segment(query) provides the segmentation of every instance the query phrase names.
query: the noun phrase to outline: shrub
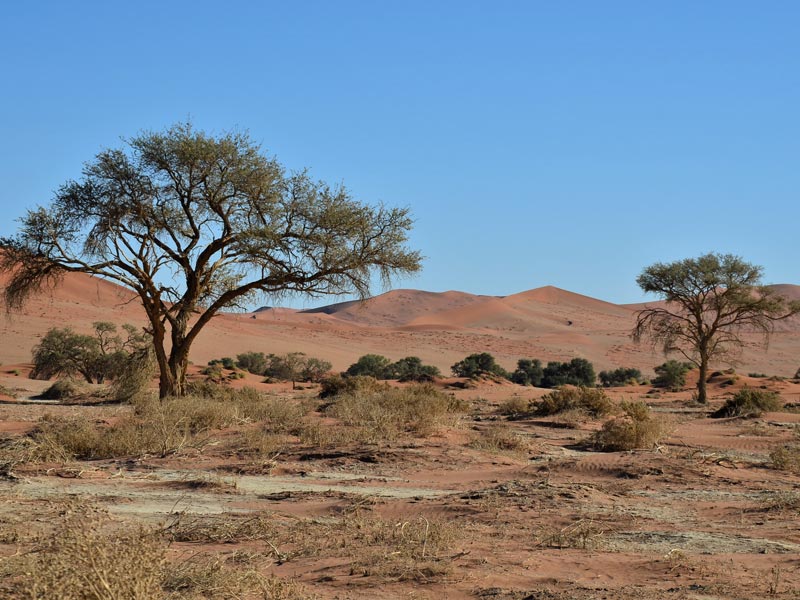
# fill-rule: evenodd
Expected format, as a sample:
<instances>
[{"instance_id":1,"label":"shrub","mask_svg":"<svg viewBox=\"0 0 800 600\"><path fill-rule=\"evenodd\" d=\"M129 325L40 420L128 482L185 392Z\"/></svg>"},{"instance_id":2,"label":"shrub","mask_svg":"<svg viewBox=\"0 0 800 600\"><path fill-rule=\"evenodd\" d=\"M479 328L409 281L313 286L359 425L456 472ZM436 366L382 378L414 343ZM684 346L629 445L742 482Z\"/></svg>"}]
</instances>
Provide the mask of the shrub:
<instances>
[{"instance_id":1,"label":"shrub","mask_svg":"<svg viewBox=\"0 0 800 600\"><path fill-rule=\"evenodd\" d=\"M389 385L378 382L375 378L368 376L363 376L343 377L339 375L335 375L322 380L319 398L329 398L340 394L362 392L375 392L389 389Z\"/></svg>"},{"instance_id":2,"label":"shrub","mask_svg":"<svg viewBox=\"0 0 800 600\"><path fill-rule=\"evenodd\" d=\"M555 361L550 361L544 369L541 386L547 388L553 388L565 385L570 385L588 387L594 386L596 377L593 365L588 360L580 358L575 358L567 363L563 363Z\"/></svg>"},{"instance_id":3,"label":"shrub","mask_svg":"<svg viewBox=\"0 0 800 600\"><path fill-rule=\"evenodd\" d=\"M253 374L260 375L264 375L267 367L267 356L262 352L246 352L237 355L235 364L239 368Z\"/></svg>"},{"instance_id":4,"label":"shrub","mask_svg":"<svg viewBox=\"0 0 800 600\"><path fill-rule=\"evenodd\" d=\"M509 374L496 362L494 357L488 353L476 353L468 356L451 367L453 374L458 377L475 378L482 376L492 376L508 378Z\"/></svg>"},{"instance_id":5,"label":"shrub","mask_svg":"<svg viewBox=\"0 0 800 600\"><path fill-rule=\"evenodd\" d=\"M319 382L330 370L332 364L323 360L307 356L301 352L292 352L284 355L270 354L267 358L267 367L264 373L268 381L274 379L292 382L294 389L295 382L302 381Z\"/></svg>"},{"instance_id":6,"label":"shrub","mask_svg":"<svg viewBox=\"0 0 800 600\"><path fill-rule=\"evenodd\" d=\"M776 392L758 389L748 388L743 388L725 402L724 405L712 414L712 418L741 417L758 417L764 412L780 411L783 407L783 403Z\"/></svg>"},{"instance_id":7,"label":"shrub","mask_svg":"<svg viewBox=\"0 0 800 600\"><path fill-rule=\"evenodd\" d=\"M686 373L694 367L692 363L669 360L662 364L655 367L654 370L657 376L651 383L656 387L664 388L670 391L679 391L686 383Z\"/></svg>"},{"instance_id":8,"label":"shrub","mask_svg":"<svg viewBox=\"0 0 800 600\"><path fill-rule=\"evenodd\" d=\"M79 392L79 389L75 382L69 379L65 379L63 380L58 380L41 393L40 398L51 400L62 400L76 396Z\"/></svg>"},{"instance_id":9,"label":"shrub","mask_svg":"<svg viewBox=\"0 0 800 600\"><path fill-rule=\"evenodd\" d=\"M112 391L114 399L120 402L133 402L142 395L146 393L156 371L156 366L153 353L148 347L131 353L122 370L112 386Z\"/></svg>"},{"instance_id":10,"label":"shrub","mask_svg":"<svg viewBox=\"0 0 800 600\"><path fill-rule=\"evenodd\" d=\"M541 361L537 359L518 359L517 368L511 375L511 381L521 385L528 385L538 387L541 385L544 374L544 370Z\"/></svg>"},{"instance_id":11,"label":"shrub","mask_svg":"<svg viewBox=\"0 0 800 600\"><path fill-rule=\"evenodd\" d=\"M602 389L585 387L569 387L565 386L543 396L536 405L536 414L544 416L574 411L578 411L592 417L598 417L610 414L615 410L615 405Z\"/></svg>"},{"instance_id":12,"label":"shrub","mask_svg":"<svg viewBox=\"0 0 800 600\"><path fill-rule=\"evenodd\" d=\"M219 366L223 369L230 370L236 370L236 364L233 358L229 357L224 357L220 359L213 359L206 364L210 367Z\"/></svg>"},{"instance_id":13,"label":"shrub","mask_svg":"<svg viewBox=\"0 0 800 600\"><path fill-rule=\"evenodd\" d=\"M463 411L462 405L454 398L438 390L430 384L416 384L405 388L392 388L387 386L382 389L373 391L360 390L350 393L339 394L326 409L326 413L339 419L344 425L361 428L370 434L372 441L392 440L402 433L411 433L417 435L426 435L453 421L453 413Z\"/></svg>"},{"instance_id":14,"label":"shrub","mask_svg":"<svg viewBox=\"0 0 800 600\"><path fill-rule=\"evenodd\" d=\"M300 373L301 381L317 383L321 381L330 371L332 367L330 362L317 358L311 357L307 357Z\"/></svg>"},{"instance_id":15,"label":"shrub","mask_svg":"<svg viewBox=\"0 0 800 600\"><path fill-rule=\"evenodd\" d=\"M156 599L164 597L161 587L166 548L155 533L144 529L122 530L106 516L94 509L78 506L76 511L70 511L55 532L40 543L32 555L21 585L27 588L24 597L33 599L90 600L125 598L132 600Z\"/></svg>"},{"instance_id":16,"label":"shrub","mask_svg":"<svg viewBox=\"0 0 800 600\"><path fill-rule=\"evenodd\" d=\"M410 356L401 359L390 365L388 369L399 381L404 382L414 381L415 382L427 382L431 381L436 377L440 376L440 372L437 367L423 364L420 358L414 356Z\"/></svg>"},{"instance_id":17,"label":"shrub","mask_svg":"<svg viewBox=\"0 0 800 600\"><path fill-rule=\"evenodd\" d=\"M378 379L389 379L393 378L393 374L389 370L391 363L390 359L384 356L375 354L367 354L360 357L357 362L349 366L345 375L352 376L369 376Z\"/></svg>"},{"instance_id":18,"label":"shrub","mask_svg":"<svg viewBox=\"0 0 800 600\"><path fill-rule=\"evenodd\" d=\"M524 399L518 396L514 396L501 404L498 410L499 413L513 418L529 413L531 404L529 400Z\"/></svg>"},{"instance_id":19,"label":"shrub","mask_svg":"<svg viewBox=\"0 0 800 600\"><path fill-rule=\"evenodd\" d=\"M637 384L643 380L642 374L637 368L629 368L621 367L611 371L601 371L598 376L603 387L613 387L624 386L632 383Z\"/></svg>"},{"instance_id":20,"label":"shrub","mask_svg":"<svg viewBox=\"0 0 800 600\"><path fill-rule=\"evenodd\" d=\"M770 454L771 466L776 469L787 471L794 473L800 473L800 445L794 444L790 444L775 448Z\"/></svg>"},{"instance_id":21,"label":"shrub","mask_svg":"<svg viewBox=\"0 0 800 600\"><path fill-rule=\"evenodd\" d=\"M477 436L467 445L471 448L485 452L517 454L523 454L530 450L531 446L527 438L520 434L510 430L505 426L499 425L495 425L479 431Z\"/></svg>"},{"instance_id":22,"label":"shrub","mask_svg":"<svg viewBox=\"0 0 800 600\"><path fill-rule=\"evenodd\" d=\"M642 402L622 402L620 406L624 414L606 422L601 429L590 438L590 442L595 449L602 451L622 451L654 447L669 430L662 418L653 415L647 405Z\"/></svg>"}]
</instances>

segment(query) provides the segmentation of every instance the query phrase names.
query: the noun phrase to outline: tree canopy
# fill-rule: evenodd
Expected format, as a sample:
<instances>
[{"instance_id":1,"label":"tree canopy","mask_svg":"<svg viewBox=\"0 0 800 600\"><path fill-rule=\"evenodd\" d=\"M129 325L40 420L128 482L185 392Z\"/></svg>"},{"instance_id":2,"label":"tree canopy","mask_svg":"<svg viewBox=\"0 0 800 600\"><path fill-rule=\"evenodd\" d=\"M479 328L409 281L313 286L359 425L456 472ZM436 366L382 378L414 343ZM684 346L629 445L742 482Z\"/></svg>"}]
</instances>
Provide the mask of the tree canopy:
<instances>
[{"instance_id":1,"label":"tree canopy","mask_svg":"<svg viewBox=\"0 0 800 600\"><path fill-rule=\"evenodd\" d=\"M315 297L331 294L354 293L363 298L369 296L371 279L376 272L386 283L393 276L413 273L420 269L421 256L406 245L412 222L408 209L369 205L354 199L347 189L312 179L307 172L289 173L244 133L225 133L216 137L194 129L191 124L178 124L162 132L146 132L125 142L124 148L103 150L84 166L82 180L64 183L49 205L27 212L15 237L0 240L0 268L12 274L3 294L9 309L20 308L31 294L58 283L65 272L81 272L111 280L136 292L147 316L160 376L160 396L184 395L189 349L201 330L218 311L244 305L252 295L299 293Z\"/></svg>"},{"instance_id":2,"label":"tree canopy","mask_svg":"<svg viewBox=\"0 0 800 600\"><path fill-rule=\"evenodd\" d=\"M642 291L656 294L666 302L660 306L647 306L638 313L633 338L638 341L646 337L662 347L665 354L677 353L699 368L697 398L700 403L707 402L706 381L710 360L723 360L729 363L734 362L743 345L742 332L753 331L761 334L766 347L775 322L800 312L800 302L791 302L761 283L762 268L746 262L737 255L710 253L702 256L669 263L657 263L646 268L636 280Z\"/></svg>"}]
</instances>

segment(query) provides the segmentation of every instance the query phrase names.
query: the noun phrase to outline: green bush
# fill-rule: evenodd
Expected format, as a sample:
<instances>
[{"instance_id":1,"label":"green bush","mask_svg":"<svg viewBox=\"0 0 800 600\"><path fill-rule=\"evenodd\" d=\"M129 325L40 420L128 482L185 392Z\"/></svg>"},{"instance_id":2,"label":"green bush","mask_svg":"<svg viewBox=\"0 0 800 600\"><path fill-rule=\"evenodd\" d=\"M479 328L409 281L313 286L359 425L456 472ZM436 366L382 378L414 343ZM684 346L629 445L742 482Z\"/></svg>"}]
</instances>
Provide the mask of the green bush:
<instances>
[{"instance_id":1,"label":"green bush","mask_svg":"<svg viewBox=\"0 0 800 600\"><path fill-rule=\"evenodd\" d=\"M536 414L543 416L553 415L570 411L577 411L593 417L605 416L612 413L615 409L614 403L601 388L575 387L562 387L542 397L536 404Z\"/></svg>"},{"instance_id":2,"label":"green bush","mask_svg":"<svg viewBox=\"0 0 800 600\"><path fill-rule=\"evenodd\" d=\"M367 354L362 356L346 370L346 375L351 376L369 376L378 379L390 379L394 378L389 368L391 364L390 359L384 356L375 354Z\"/></svg>"},{"instance_id":3,"label":"green bush","mask_svg":"<svg viewBox=\"0 0 800 600\"><path fill-rule=\"evenodd\" d=\"M511 374L511 381L520 385L527 385L537 387L541 385L544 374L544 370L540 359L519 359L516 370Z\"/></svg>"},{"instance_id":4,"label":"green bush","mask_svg":"<svg viewBox=\"0 0 800 600\"><path fill-rule=\"evenodd\" d=\"M549 362L544 369L541 386L547 388L554 388L567 385L590 387L595 385L596 377L593 365L588 360L581 358L573 358L570 362L564 363L553 361Z\"/></svg>"},{"instance_id":5,"label":"green bush","mask_svg":"<svg viewBox=\"0 0 800 600\"><path fill-rule=\"evenodd\" d=\"M236 360L236 366L241 369L256 375L264 375L267 367L267 356L262 352L251 352L242 353L237 355Z\"/></svg>"},{"instance_id":6,"label":"green bush","mask_svg":"<svg viewBox=\"0 0 800 600\"><path fill-rule=\"evenodd\" d=\"M630 384L636 384L641 383L643 379L641 371L635 368L620 367L611 371L601 371L598 376L601 383L604 387L618 387Z\"/></svg>"},{"instance_id":7,"label":"green bush","mask_svg":"<svg viewBox=\"0 0 800 600\"><path fill-rule=\"evenodd\" d=\"M723 406L711 415L714 418L739 417L758 417L764 412L772 412L781 410L783 407L783 403L779 395L775 392L764 390L749 388L743 388L725 402Z\"/></svg>"},{"instance_id":8,"label":"green bush","mask_svg":"<svg viewBox=\"0 0 800 600\"><path fill-rule=\"evenodd\" d=\"M453 374L458 377L475 378L483 376L494 376L508 379L510 376L500 365L496 363L495 359L491 354L483 352L470 355L455 364L451 368Z\"/></svg>"},{"instance_id":9,"label":"green bush","mask_svg":"<svg viewBox=\"0 0 800 600\"><path fill-rule=\"evenodd\" d=\"M662 364L655 367L656 378L653 379L652 383L654 387L664 388L673 391L679 391L686 383L686 376L687 372L695 367L692 363L669 360Z\"/></svg>"},{"instance_id":10,"label":"green bush","mask_svg":"<svg viewBox=\"0 0 800 600\"><path fill-rule=\"evenodd\" d=\"M435 366L423 364L420 358L414 356L410 356L401 359L390 365L389 369L398 380L402 382L429 382L440 375L439 369Z\"/></svg>"},{"instance_id":11,"label":"green bush","mask_svg":"<svg viewBox=\"0 0 800 600\"><path fill-rule=\"evenodd\" d=\"M268 382L274 380L291 381L293 385L298 381L311 382L319 382L327 375L331 368L331 363L317 358L309 357L303 352L292 352L282 355L270 354L267 358L267 367L264 372Z\"/></svg>"}]
</instances>

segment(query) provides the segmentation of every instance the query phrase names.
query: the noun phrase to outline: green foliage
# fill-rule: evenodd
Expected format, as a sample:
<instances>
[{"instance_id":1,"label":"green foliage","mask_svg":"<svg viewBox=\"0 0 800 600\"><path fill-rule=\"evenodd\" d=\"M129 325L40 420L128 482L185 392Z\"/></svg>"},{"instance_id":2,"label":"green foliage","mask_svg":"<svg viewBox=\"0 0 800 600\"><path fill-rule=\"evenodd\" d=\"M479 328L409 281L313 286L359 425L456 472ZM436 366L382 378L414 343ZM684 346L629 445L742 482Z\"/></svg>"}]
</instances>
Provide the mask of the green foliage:
<instances>
[{"instance_id":1,"label":"green foliage","mask_svg":"<svg viewBox=\"0 0 800 600\"><path fill-rule=\"evenodd\" d=\"M144 335L136 333L136 328L127 324L123 326L127 334L125 339L116 334L116 325L108 322L94 322L95 336L77 334L70 328L52 328L46 332L39 344L33 350L34 367L31 373L31 378L42 379L49 379L55 376L73 376L79 373L89 383L101 383L106 379L116 379L126 368L132 353L142 348L146 343Z\"/></svg>"},{"instance_id":2,"label":"green foliage","mask_svg":"<svg viewBox=\"0 0 800 600\"><path fill-rule=\"evenodd\" d=\"M508 378L509 374L497 363L492 355L484 352L470 355L455 364L451 367L453 374L458 377L477 378L483 376L492 376Z\"/></svg>"},{"instance_id":3,"label":"green foliage","mask_svg":"<svg viewBox=\"0 0 800 600\"><path fill-rule=\"evenodd\" d=\"M349 293L366 298L376 277L387 283L394 276L416 273L421 267L421 255L406 245L413 222L409 209L369 205L357 199L343 186L316 180L305 170L288 171L243 132L231 132L213 136L181 122L160 132L145 132L126 140L121 148L104 149L82 167L82 177L59 186L50 204L27 212L15 237L0 239L0 270L10 276L3 290L6 306L19 310L31 295L58 284L66 272L81 272L113 281L134 291L147 315L154 353L159 369L161 397L185 394L189 349L200 332L220 310L244 304L256 294L300 293L317 296Z\"/></svg>"},{"instance_id":4,"label":"green foliage","mask_svg":"<svg viewBox=\"0 0 800 600\"><path fill-rule=\"evenodd\" d=\"M627 385L632 383L637 384L643 380L642 374L637 368L631 368L621 367L611 371L601 371L598 376L603 387L618 387Z\"/></svg>"},{"instance_id":5,"label":"green foliage","mask_svg":"<svg viewBox=\"0 0 800 600\"><path fill-rule=\"evenodd\" d=\"M558 389L542 397L536 404L536 414L546 416L572 411L576 411L592 417L597 417L611 414L615 409L614 404L603 389L591 387L576 387L566 386Z\"/></svg>"},{"instance_id":6,"label":"green foliage","mask_svg":"<svg viewBox=\"0 0 800 600\"><path fill-rule=\"evenodd\" d=\"M218 359L212 359L207 363L209 367L213 367L217 366L221 369L230 370L234 370L237 368L236 363L231 357L225 357Z\"/></svg>"},{"instance_id":7,"label":"green foliage","mask_svg":"<svg viewBox=\"0 0 800 600\"><path fill-rule=\"evenodd\" d=\"M322 359L307 356L300 372L301 381L318 383L331 371L332 365L331 363Z\"/></svg>"},{"instance_id":8,"label":"green foliage","mask_svg":"<svg viewBox=\"0 0 800 600\"><path fill-rule=\"evenodd\" d=\"M362 356L353 364L348 367L346 374L349 376L368 376L377 379L390 379L394 377L389 368L391 364L390 359L384 356L375 354L367 354Z\"/></svg>"},{"instance_id":9,"label":"green foliage","mask_svg":"<svg viewBox=\"0 0 800 600\"><path fill-rule=\"evenodd\" d=\"M267 367L267 356L262 352L246 352L237 355L236 360L236 366L250 373L258 375L263 375Z\"/></svg>"},{"instance_id":10,"label":"green foliage","mask_svg":"<svg viewBox=\"0 0 800 600\"><path fill-rule=\"evenodd\" d=\"M670 391L679 391L686 383L686 374L695 366L691 363L685 362L681 362L674 360L669 360L664 363L655 367L654 370L657 376L652 381L653 386L667 389Z\"/></svg>"},{"instance_id":11,"label":"green foliage","mask_svg":"<svg viewBox=\"0 0 800 600\"><path fill-rule=\"evenodd\" d=\"M547 388L555 388L560 386L567 385L590 387L595 385L596 376L593 365L588 360L581 358L573 358L570 362L564 363L553 361L549 362L543 371L541 386Z\"/></svg>"},{"instance_id":12,"label":"green foliage","mask_svg":"<svg viewBox=\"0 0 800 600\"><path fill-rule=\"evenodd\" d=\"M632 337L637 341L646 337L662 347L665 354L677 352L696 364L700 371L697 387L697 400L702 403L707 402L706 377L711 359L729 360L741 352L744 342L740 334L745 331L761 333L766 347L775 322L800 312L800 303L778 295L774 290L761 284L762 267L747 263L739 257L729 254L709 253L700 257L667 263L657 263L646 268L636 280L643 291L658 294L665 302L658 306L647 306L638 313Z\"/></svg>"},{"instance_id":13,"label":"green foliage","mask_svg":"<svg viewBox=\"0 0 800 600\"><path fill-rule=\"evenodd\" d=\"M331 363L317 358L307 356L301 352L292 352L282 355L270 354L267 358L267 367L264 373L268 380L279 380L295 382L301 381L310 382L319 382L327 375L331 368Z\"/></svg>"},{"instance_id":14,"label":"green foliage","mask_svg":"<svg viewBox=\"0 0 800 600\"><path fill-rule=\"evenodd\" d=\"M399 360L389 366L389 371L401 382L428 382L441 375L439 369L435 366L423 364L420 358L413 356L409 356Z\"/></svg>"},{"instance_id":15,"label":"green foliage","mask_svg":"<svg viewBox=\"0 0 800 600\"><path fill-rule=\"evenodd\" d=\"M710 415L714 418L739 417L758 417L764 412L771 412L780 411L783 407L783 403L780 397L776 392L765 390L749 388L743 388L736 393L732 398L727 399L723 406Z\"/></svg>"},{"instance_id":16,"label":"green foliage","mask_svg":"<svg viewBox=\"0 0 800 600\"><path fill-rule=\"evenodd\" d=\"M536 387L542 386L541 385L544 374L544 370L540 359L518 359L517 368L511 375L511 381L521 385L528 385Z\"/></svg>"}]
</instances>

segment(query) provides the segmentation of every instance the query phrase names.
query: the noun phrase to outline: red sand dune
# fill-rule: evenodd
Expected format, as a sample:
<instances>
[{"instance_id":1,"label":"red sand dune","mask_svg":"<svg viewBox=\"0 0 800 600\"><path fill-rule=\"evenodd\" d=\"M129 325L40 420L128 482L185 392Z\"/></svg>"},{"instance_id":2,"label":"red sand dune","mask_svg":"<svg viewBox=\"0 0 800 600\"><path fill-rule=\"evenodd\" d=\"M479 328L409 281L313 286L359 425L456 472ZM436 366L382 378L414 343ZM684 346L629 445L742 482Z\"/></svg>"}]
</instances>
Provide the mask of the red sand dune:
<instances>
[{"instance_id":1,"label":"red sand dune","mask_svg":"<svg viewBox=\"0 0 800 600\"><path fill-rule=\"evenodd\" d=\"M629 339L637 305L621 306L549 286L504 297L482 296L453 291L438 293L404 289L384 293L364 303L349 302L303 311L276 307L248 314L226 314L215 317L198 338L191 359L199 365L216 358L251 350L277 353L301 351L330 360L336 369L343 369L364 353L380 353L394 359L413 354L449 373L449 366L469 353L486 351L494 354L506 368L512 368L520 357L561 360L579 356L591 360L598 370L620 366L635 366L650 373L653 365L663 362L664 356L648 345L636 345ZM92 322L100 320L143 325L146 318L134 295L110 282L78 274L69 274L55 291L32 298L22 313L11 313L0 319L0 363L11 364L26 362L41 335L51 327L70 326L79 331L90 331ZM757 338L748 341L740 369L783 375L794 375L800 355L800 323L793 321L782 324L773 338L768 354L756 345ZM800 286L782 285L775 288L791 297L800 297Z\"/></svg>"}]
</instances>

